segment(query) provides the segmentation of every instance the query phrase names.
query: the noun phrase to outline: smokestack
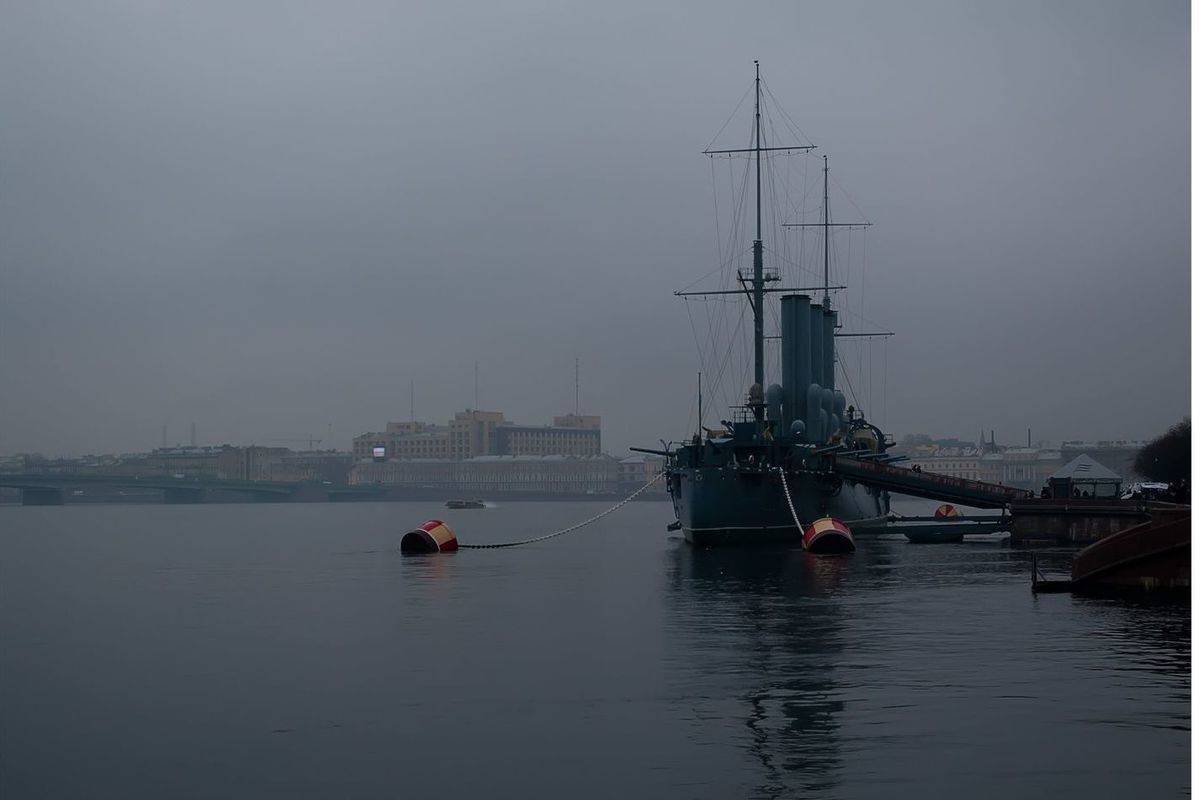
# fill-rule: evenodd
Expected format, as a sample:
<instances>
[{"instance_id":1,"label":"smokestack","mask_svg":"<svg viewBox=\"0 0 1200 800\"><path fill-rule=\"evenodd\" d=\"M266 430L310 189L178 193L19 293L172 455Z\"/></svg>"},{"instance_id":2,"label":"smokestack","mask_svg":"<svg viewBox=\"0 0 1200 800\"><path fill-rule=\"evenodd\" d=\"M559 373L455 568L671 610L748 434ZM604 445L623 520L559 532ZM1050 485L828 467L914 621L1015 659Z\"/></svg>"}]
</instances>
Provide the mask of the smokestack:
<instances>
[{"instance_id":1,"label":"smokestack","mask_svg":"<svg viewBox=\"0 0 1200 800\"><path fill-rule=\"evenodd\" d=\"M1027 447L1031 449L1032 448L1031 427L1027 429Z\"/></svg>"},{"instance_id":2,"label":"smokestack","mask_svg":"<svg viewBox=\"0 0 1200 800\"><path fill-rule=\"evenodd\" d=\"M835 333L837 317L837 312L826 308L823 312L823 345L822 384L823 388L833 390L835 386Z\"/></svg>"},{"instance_id":3,"label":"smokestack","mask_svg":"<svg viewBox=\"0 0 1200 800\"><path fill-rule=\"evenodd\" d=\"M810 374L810 383L806 391L805 409L806 439L812 442L823 442L825 437L824 429L825 421L822 415L822 391L823 386L825 350L824 345L824 307L820 304L810 304L809 322Z\"/></svg>"},{"instance_id":4,"label":"smokestack","mask_svg":"<svg viewBox=\"0 0 1200 800\"><path fill-rule=\"evenodd\" d=\"M781 299L781 350L782 384L784 391L784 428L788 431L794 420L806 420L806 395L809 384L813 382L812 373L812 354L808 340L810 328L810 298L805 295L788 295Z\"/></svg>"},{"instance_id":5,"label":"smokestack","mask_svg":"<svg viewBox=\"0 0 1200 800\"><path fill-rule=\"evenodd\" d=\"M824 345L824 308L819 304L810 304L810 318L809 341L811 356L811 383L816 384L823 387L825 350Z\"/></svg>"}]
</instances>

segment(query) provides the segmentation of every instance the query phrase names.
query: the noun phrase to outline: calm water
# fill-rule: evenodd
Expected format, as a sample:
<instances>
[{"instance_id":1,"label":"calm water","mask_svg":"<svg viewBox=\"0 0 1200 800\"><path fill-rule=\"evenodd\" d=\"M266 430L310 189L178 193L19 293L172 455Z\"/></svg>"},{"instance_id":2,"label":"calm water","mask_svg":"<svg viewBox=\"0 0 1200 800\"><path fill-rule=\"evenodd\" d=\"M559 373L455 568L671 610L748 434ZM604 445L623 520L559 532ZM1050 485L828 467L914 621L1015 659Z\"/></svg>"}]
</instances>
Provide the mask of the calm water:
<instances>
[{"instance_id":1,"label":"calm water","mask_svg":"<svg viewBox=\"0 0 1200 800\"><path fill-rule=\"evenodd\" d=\"M993 544L915 546L892 540L863 541L854 556L820 559L795 550L697 551L664 533L668 504L636 503L581 532L526 548L404 558L396 550L401 533L433 516L449 521L464 542L499 541L543 533L588 517L603 505L534 503L453 512L430 503L348 505L245 505L0 508L0 798L48 797L679 797L1166 797L1186 794L1189 786L1190 612L1029 594L1027 555Z\"/></svg>"}]
</instances>

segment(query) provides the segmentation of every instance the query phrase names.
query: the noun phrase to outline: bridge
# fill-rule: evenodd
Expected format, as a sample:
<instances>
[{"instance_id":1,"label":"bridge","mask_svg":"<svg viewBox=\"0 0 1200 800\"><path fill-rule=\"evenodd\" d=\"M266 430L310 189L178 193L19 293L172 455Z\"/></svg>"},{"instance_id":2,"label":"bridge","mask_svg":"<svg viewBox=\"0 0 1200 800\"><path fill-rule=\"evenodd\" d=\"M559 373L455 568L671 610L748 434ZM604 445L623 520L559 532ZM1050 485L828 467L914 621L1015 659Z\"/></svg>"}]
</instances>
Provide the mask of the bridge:
<instances>
[{"instance_id":1,"label":"bridge","mask_svg":"<svg viewBox=\"0 0 1200 800\"><path fill-rule=\"evenodd\" d=\"M961 504L976 508L1004 508L1029 496L1026 490L981 481L969 480L941 474L920 472L873 461L834 455L831 460L830 468L842 477L862 484L897 493L927 499Z\"/></svg>"},{"instance_id":2,"label":"bridge","mask_svg":"<svg viewBox=\"0 0 1200 800\"><path fill-rule=\"evenodd\" d=\"M224 479L176 478L161 476L124 476L77 473L10 473L0 475L0 488L13 488L22 490L22 505L63 505L65 491L95 487L154 490L162 491L165 503L205 503L212 492L233 492L245 494L260 502L332 502L352 500L383 499L385 491L382 487L337 485L314 482L255 481Z\"/></svg>"}]
</instances>

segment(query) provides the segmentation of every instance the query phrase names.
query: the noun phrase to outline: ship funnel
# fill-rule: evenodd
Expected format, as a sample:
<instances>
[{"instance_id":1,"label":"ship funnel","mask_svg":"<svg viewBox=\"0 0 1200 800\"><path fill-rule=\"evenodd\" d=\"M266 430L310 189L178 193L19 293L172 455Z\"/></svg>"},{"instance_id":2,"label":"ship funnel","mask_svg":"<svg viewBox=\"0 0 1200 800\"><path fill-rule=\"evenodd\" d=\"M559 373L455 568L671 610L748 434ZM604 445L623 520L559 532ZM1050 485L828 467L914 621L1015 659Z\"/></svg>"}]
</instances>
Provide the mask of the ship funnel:
<instances>
[{"instance_id":1,"label":"ship funnel","mask_svg":"<svg viewBox=\"0 0 1200 800\"><path fill-rule=\"evenodd\" d=\"M810 307L809 328L809 343L811 356L811 376L810 383L814 383L824 387L824 358L825 354L824 339L824 310L822 305L813 303Z\"/></svg>"},{"instance_id":2,"label":"ship funnel","mask_svg":"<svg viewBox=\"0 0 1200 800\"><path fill-rule=\"evenodd\" d=\"M822 387L831 390L835 389L835 331L837 324L837 312L830 309L825 309L822 316L823 328L823 352L822 361L823 369L821 381Z\"/></svg>"},{"instance_id":3,"label":"ship funnel","mask_svg":"<svg viewBox=\"0 0 1200 800\"><path fill-rule=\"evenodd\" d=\"M821 304L811 304L809 308L809 345L811 373L809 390L807 394L808 402L805 415L808 440L812 442L824 442L827 437L826 429L827 423L823 415L822 400L822 391L824 387L824 360L825 356L824 335L825 331L824 308Z\"/></svg>"},{"instance_id":4,"label":"ship funnel","mask_svg":"<svg viewBox=\"0 0 1200 800\"><path fill-rule=\"evenodd\" d=\"M833 392L833 411L835 422L835 429L840 430L846 427L846 419L845 414L847 406L846 398L843 392L835 389Z\"/></svg>"},{"instance_id":5,"label":"ship funnel","mask_svg":"<svg viewBox=\"0 0 1200 800\"><path fill-rule=\"evenodd\" d=\"M821 443L827 443L835 431L836 427L836 423L833 411L834 409L834 394L832 390L826 387L821 389L821 412L822 428L820 440Z\"/></svg>"},{"instance_id":6,"label":"ship funnel","mask_svg":"<svg viewBox=\"0 0 1200 800\"><path fill-rule=\"evenodd\" d=\"M806 390L806 413L805 417L806 439L811 442L820 442L824 440L822 433L823 425L821 402L822 390L818 383L811 383Z\"/></svg>"},{"instance_id":7,"label":"ship funnel","mask_svg":"<svg viewBox=\"0 0 1200 800\"><path fill-rule=\"evenodd\" d=\"M786 402L786 394L782 386L778 384L771 384L767 389L765 395L766 411L767 419L778 424L783 422L783 409Z\"/></svg>"},{"instance_id":8,"label":"ship funnel","mask_svg":"<svg viewBox=\"0 0 1200 800\"><path fill-rule=\"evenodd\" d=\"M810 298L806 295L788 295L781 299L781 366L784 397L783 418L788 427L793 421L806 419L806 399L808 385L813 382L812 373L811 349L808 342L810 331Z\"/></svg>"}]
</instances>

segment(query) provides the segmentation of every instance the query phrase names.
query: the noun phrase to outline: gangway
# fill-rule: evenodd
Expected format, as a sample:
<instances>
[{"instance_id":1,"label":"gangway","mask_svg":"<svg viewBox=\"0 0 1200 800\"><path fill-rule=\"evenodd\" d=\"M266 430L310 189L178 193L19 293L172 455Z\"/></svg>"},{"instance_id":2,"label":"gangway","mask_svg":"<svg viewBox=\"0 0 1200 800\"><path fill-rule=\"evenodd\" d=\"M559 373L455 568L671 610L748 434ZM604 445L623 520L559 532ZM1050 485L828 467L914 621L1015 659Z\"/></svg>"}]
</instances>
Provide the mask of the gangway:
<instances>
[{"instance_id":1,"label":"gangway","mask_svg":"<svg viewBox=\"0 0 1200 800\"><path fill-rule=\"evenodd\" d=\"M902 468L874 461L842 456L832 456L831 470L843 478L865 485L901 494L933 500L956 503L976 508L1004 508L1014 501L1025 499L1029 496L1027 491L1013 487Z\"/></svg>"}]
</instances>

